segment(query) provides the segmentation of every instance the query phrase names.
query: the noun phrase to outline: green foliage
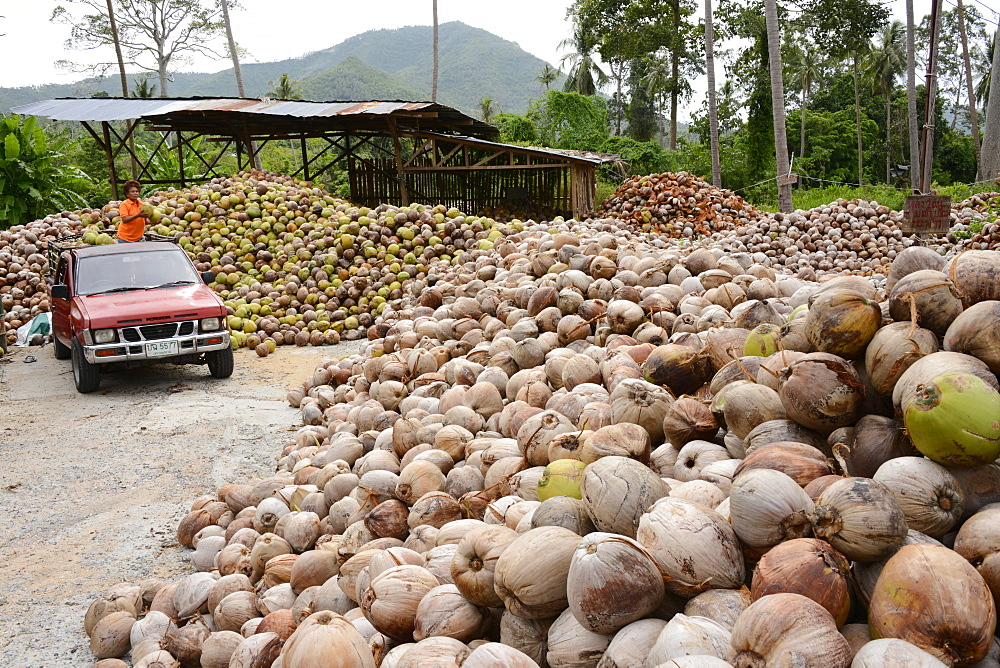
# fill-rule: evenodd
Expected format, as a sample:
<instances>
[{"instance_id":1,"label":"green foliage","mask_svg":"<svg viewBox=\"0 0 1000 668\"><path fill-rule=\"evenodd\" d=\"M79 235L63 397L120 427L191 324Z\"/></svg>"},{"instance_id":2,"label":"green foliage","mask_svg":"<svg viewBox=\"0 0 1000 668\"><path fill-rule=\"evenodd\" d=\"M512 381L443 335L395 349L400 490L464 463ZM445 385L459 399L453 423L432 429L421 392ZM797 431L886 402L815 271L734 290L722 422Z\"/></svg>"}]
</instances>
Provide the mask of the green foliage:
<instances>
[{"instance_id":1,"label":"green foliage","mask_svg":"<svg viewBox=\"0 0 1000 668\"><path fill-rule=\"evenodd\" d=\"M653 97L648 89L643 83L649 63L644 59L636 59L629 69L629 101L626 107L625 115L628 123L628 136L639 141L650 141L656 136L658 122Z\"/></svg>"},{"instance_id":2,"label":"green foliage","mask_svg":"<svg viewBox=\"0 0 1000 668\"><path fill-rule=\"evenodd\" d=\"M605 153L617 154L627 163L629 174L644 175L667 171L671 165L670 154L660 145L653 141L640 141L626 137L612 136L603 143L598 150ZM605 167L602 171L608 179L613 178L611 168Z\"/></svg>"},{"instance_id":3,"label":"green foliage","mask_svg":"<svg viewBox=\"0 0 1000 668\"><path fill-rule=\"evenodd\" d=\"M539 140L543 145L556 148L583 150L592 150L596 147L602 145L609 135L607 107L603 99L595 96L585 96L578 93L550 90L540 99L532 101L527 116L534 124Z\"/></svg>"},{"instance_id":4,"label":"green foliage","mask_svg":"<svg viewBox=\"0 0 1000 668\"><path fill-rule=\"evenodd\" d=\"M135 152L143 165L148 165L148 172L153 180L177 180L180 173L180 165L176 151L170 149L165 145L157 148L154 144L135 141ZM191 173L191 164L185 164L185 179L190 182L204 180L205 176L202 172ZM205 136L197 136L190 141L190 149L196 152L202 150ZM144 187L142 194L147 196L162 189L162 185L156 184L151 184ZM198 165L203 166L199 160Z\"/></svg>"},{"instance_id":5,"label":"green foliage","mask_svg":"<svg viewBox=\"0 0 1000 668\"><path fill-rule=\"evenodd\" d=\"M796 158L794 168L797 173L831 181L854 182L857 172L857 154L855 116L853 108L832 112L816 112L807 110L806 117L808 147L806 156ZM874 121L862 115L862 140L865 147L875 146L880 134L879 127ZM788 134L790 143L795 145L800 129L800 115L794 114L788 118ZM870 149L865 152L865 163L876 163Z\"/></svg>"},{"instance_id":6,"label":"green foliage","mask_svg":"<svg viewBox=\"0 0 1000 668\"><path fill-rule=\"evenodd\" d=\"M87 206L94 208L101 207L111 199L111 192L107 160L104 151L89 134L82 134L76 140L66 145L63 151L64 157L61 162L74 166L90 176L91 181L79 184L79 191Z\"/></svg>"},{"instance_id":7,"label":"green foliage","mask_svg":"<svg viewBox=\"0 0 1000 668\"><path fill-rule=\"evenodd\" d=\"M70 210L83 207L86 203L77 190L89 177L80 170L59 162L69 141L63 136L50 137L37 123L35 118L10 115L0 119L0 213L0 229L27 223L55 211Z\"/></svg>"},{"instance_id":8,"label":"green foliage","mask_svg":"<svg viewBox=\"0 0 1000 668\"><path fill-rule=\"evenodd\" d=\"M933 180L944 185L951 185L955 183L966 183L975 181L976 175L975 153L971 136L957 133L953 128L948 127L934 149Z\"/></svg>"},{"instance_id":9,"label":"green foliage","mask_svg":"<svg viewBox=\"0 0 1000 668\"><path fill-rule=\"evenodd\" d=\"M500 112L493 118L493 123L500 131L499 141L503 143L520 144L531 144L537 142L537 133L534 123L525 116L504 112Z\"/></svg>"}]
</instances>

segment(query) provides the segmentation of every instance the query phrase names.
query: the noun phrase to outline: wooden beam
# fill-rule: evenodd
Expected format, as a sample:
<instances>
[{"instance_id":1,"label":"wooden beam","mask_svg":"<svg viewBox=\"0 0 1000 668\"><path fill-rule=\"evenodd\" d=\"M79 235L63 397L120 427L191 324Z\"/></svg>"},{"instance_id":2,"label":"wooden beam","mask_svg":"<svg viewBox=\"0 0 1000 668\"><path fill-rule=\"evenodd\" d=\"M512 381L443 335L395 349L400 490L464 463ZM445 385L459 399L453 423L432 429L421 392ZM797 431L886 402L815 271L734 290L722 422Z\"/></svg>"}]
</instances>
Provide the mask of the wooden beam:
<instances>
[{"instance_id":1,"label":"wooden beam","mask_svg":"<svg viewBox=\"0 0 1000 668\"><path fill-rule=\"evenodd\" d=\"M111 146L110 125L107 121L103 121L102 125L104 137L104 144L106 148L106 154L110 175L112 194L113 199L117 200L120 199L118 189L117 173L115 168L114 161L110 148Z\"/></svg>"},{"instance_id":2,"label":"wooden beam","mask_svg":"<svg viewBox=\"0 0 1000 668\"><path fill-rule=\"evenodd\" d=\"M391 117L388 119L394 147L397 172L399 183L399 189L401 201L404 206L408 206L410 203L406 183L401 151L401 146L395 120Z\"/></svg>"},{"instance_id":3,"label":"wooden beam","mask_svg":"<svg viewBox=\"0 0 1000 668\"><path fill-rule=\"evenodd\" d=\"M557 169L561 168L572 167L573 163L563 163L559 164L512 165L456 166L420 167L408 167L403 171L410 172L428 172L439 171L474 172L482 170L499 170L510 171L540 169Z\"/></svg>"}]
</instances>

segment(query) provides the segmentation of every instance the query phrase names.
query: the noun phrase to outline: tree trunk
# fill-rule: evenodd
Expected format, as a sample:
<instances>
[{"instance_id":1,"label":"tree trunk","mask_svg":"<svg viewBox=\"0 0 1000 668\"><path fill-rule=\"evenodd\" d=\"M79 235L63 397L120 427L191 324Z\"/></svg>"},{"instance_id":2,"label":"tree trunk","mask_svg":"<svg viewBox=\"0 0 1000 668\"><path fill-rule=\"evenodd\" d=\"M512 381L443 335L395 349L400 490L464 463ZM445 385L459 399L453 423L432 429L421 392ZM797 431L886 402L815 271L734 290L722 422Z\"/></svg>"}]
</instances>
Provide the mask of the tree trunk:
<instances>
[{"instance_id":1,"label":"tree trunk","mask_svg":"<svg viewBox=\"0 0 1000 668\"><path fill-rule=\"evenodd\" d=\"M220 4L222 11L224 24L227 36L228 44L232 60L239 98L240 97L245 99L246 95L242 73L231 24L228 6L228 0L220 0ZM261 166L260 157L257 152L257 145L251 140L249 143L249 151L252 157L252 164L255 169L260 170Z\"/></svg>"},{"instance_id":2,"label":"tree trunk","mask_svg":"<svg viewBox=\"0 0 1000 668\"><path fill-rule=\"evenodd\" d=\"M781 177L789 172L789 164L787 144L781 55L780 50L780 34L777 13L776 0L765 0L765 15L767 32L770 75L777 174ZM788 213L792 211L791 185L778 185L780 212Z\"/></svg>"},{"instance_id":3,"label":"tree trunk","mask_svg":"<svg viewBox=\"0 0 1000 668\"><path fill-rule=\"evenodd\" d=\"M937 74L938 44L942 15L942 0L935 0L932 7L929 55L928 60L925 86L927 90L921 148L921 182L920 187L922 193L930 193L933 176L932 172L933 160L935 117L937 90Z\"/></svg>"},{"instance_id":4,"label":"tree trunk","mask_svg":"<svg viewBox=\"0 0 1000 668\"><path fill-rule=\"evenodd\" d=\"M984 181L996 179L1000 174L1000 27L995 33L991 75L991 84L986 108L982 149L982 160L980 164L978 180Z\"/></svg>"},{"instance_id":5,"label":"tree trunk","mask_svg":"<svg viewBox=\"0 0 1000 668\"><path fill-rule=\"evenodd\" d=\"M906 49L907 71L907 99L910 177L911 188L915 191L919 188L920 178L919 157L920 153L919 144L919 123L916 94L915 55L915 34L913 0L906 0Z\"/></svg>"},{"instance_id":6,"label":"tree trunk","mask_svg":"<svg viewBox=\"0 0 1000 668\"><path fill-rule=\"evenodd\" d=\"M668 147L670 151L675 151L677 147L677 122L678 102L679 62L683 47L680 43L680 0L672 0L673 40L671 51L671 78L672 82L670 100L670 121Z\"/></svg>"},{"instance_id":7,"label":"tree trunk","mask_svg":"<svg viewBox=\"0 0 1000 668\"><path fill-rule=\"evenodd\" d=\"M112 0L107 0L108 15L109 19L111 32L119 69L122 93L122 97L127 98L129 94L128 89L127 77L118 35L117 25L114 14Z\"/></svg>"},{"instance_id":8,"label":"tree trunk","mask_svg":"<svg viewBox=\"0 0 1000 668\"><path fill-rule=\"evenodd\" d=\"M712 183L717 187L722 187L721 172L721 165L719 151L719 134L715 84L713 15L712 4L711 0L705 0L705 39L706 65L708 92L710 147L712 166Z\"/></svg>"},{"instance_id":9,"label":"tree trunk","mask_svg":"<svg viewBox=\"0 0 1000 668\"><path fill-rule=\"evenodd\" d=\"M168 74L167 69L168 61L158 57L157 67L159 88L159 97L164 98L168 95L167 87L168 81Z\"/></svg>"},{"instance_id":10,"label":"tree trunk","mask_svg":"<svg viewBox=\"0 0 1000 668\"><path fill-rule=\"evenodd\" d=\"M981 152L978 117L975 98L971 62L969 54L968 43L964 14L963 0L957 0L957 9L958 23L962 46L966 83L969 105L970 123L977 168L981 160Z\"/></svg>"},{"instance_id":11,"label":"tree trunk","mask_svg":"<svg viewBox=\"0 0 1000 668\"><path fill-rule=\"evenodd\" d=\"M624 74L625 63L623 61L618 64L617 68L611 63L608 64L616 81L616 136L621 136L621 125L624 112L624 106L622 102L622 82Z\"/></svg>"},{"instance_id":12,"label":"tree trunk","mask_svg":"<svg viewBox=\"0 0 1000 668\"><path fill-rule=\"evenodd\" d=\"M107 0L108 17L119 70L122 93L123 98L129 98L127 76L118 35L118 31L114 13L112 0ZM134 180L138 176L138 163L135 157L135 143L134 134L129 134L128 143L130 151L130 159L131 175Z\"/></svg>"},{"instance_id":13,"label":"tree trunk","mask_svg":"<svg viewBox=\"0 0 1000 668\"><path fill-rule=\"evenodd\" d=\"M864 186L863 163L863 148L861 128L860 96L859 93L859 54L855 52L852 59L853 81L855 101L856 121L857 149L858 173L858 182L859 186Z\"/></svg>"},{"instance_id":14,"label":"tree trunk","mask_svg":"<svg viewBox=\"0 0 1000 668\"><path fill-rule=\"evenodd\" d=\"M890 93L887 89L885 92L886 102L886 179L885 184L890 185L891 183L891 154L890 150L891 140L891 102Z\"/></svg>"},{"instance_id":15,"label":"tree trunk","mask_svg":"<svg viewBox=\"0 0 1000 668\"><path fill-rule=\"evenodd\" d=\"M806 143L806 108L808 89L805 75L802 76L802 97L801 104L800 127L800 147L799 158L803 157L805 153Z\"/></svg>"},{"instance_id":16,"label":"tree trunk","mask_svg":"<svg viewBox=\"0 0 1000 668\"><path fill-rule=\"evenodd\" d=\"M229 49L231 55L238 92L239 97L246 97L241 68L234 38L228 8L228 0L220 0L224 23L226 31Z\"/></svg>"},{"instance_id":17,"label":"tree trunk","mask_svg":"<svg viewBox=\"0 0 1000 668\"><path fill-rule=\"evenodd\" d=\"M433 26L433 61L431 101L436 102L437 98L439 69L439 29L437 5L437 0L432 0Z\"/></svg>"}]
</instances>

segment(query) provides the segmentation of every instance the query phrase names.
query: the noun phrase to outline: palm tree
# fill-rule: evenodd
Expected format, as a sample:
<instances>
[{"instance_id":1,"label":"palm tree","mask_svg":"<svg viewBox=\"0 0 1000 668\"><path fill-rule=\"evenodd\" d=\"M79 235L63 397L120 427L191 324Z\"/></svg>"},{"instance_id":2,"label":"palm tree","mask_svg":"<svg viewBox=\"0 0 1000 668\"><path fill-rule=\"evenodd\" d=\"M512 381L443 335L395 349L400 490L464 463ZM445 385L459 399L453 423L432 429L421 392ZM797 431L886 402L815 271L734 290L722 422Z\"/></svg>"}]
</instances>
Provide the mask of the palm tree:
<instances>
[{"instance_id":1,"label":"palm tree","mask_svg":"<svg viewBox=\"0 0 1000 668\"><path fill-rule=\"evenodd\" d=\"M487 123L491 123L494 117L499 111L499 109L491 97L484 97L479 103L480 112L483 122Z\"/></svg>"},{"instance_id":2,"label":"palm tree","mask_svg":"<svg viewBox=\"0 0 1000 668\"><path fill-rule=\"evenodd\" d=\"M867 71L877 84L885 101L886 119L886 184L890 183L891 179L890 153L889 148L891 137L891 99L896 77L900 75L905 69L905 58L903 47L905 28L901 22L895 20L884 28L867 55Z\"/></svg>"},{"instance_id":3,"label":"palm tree","mask_svg":"<svg viewBox=\"0 0 1000 668\"><path fill-rule=\"evenodd\" d=\"M965 74L966 91L968 98L971 131L977 167L981 159L981 152L979 131L978 114L976 106L971 62L969 51L964 8L962 0L958 0L956 9L960 34Z\"/></svg>"},{"instance_id":4,"label":"palm tree","mask_svg":"<svg viewBox=\"0 0 1000 668\"><path fill-rule=\"evenodd\" d=\"M276 85L273 81L267 83L271 88L265 95L273 99L294 100L301 100L302 97L298 87L298 82L290 79L289 74L283 73Z\"/></svg>"},{"instance_id":5,"label":"palm tree","mask_svg":"<svg viewBox=\"0 0 1000 668\"><path fill-rule=\"evenodd\" d=\"M107 0L107 5L111 36L114 46L118 64L122 91L122 97L127 97L129 96L125 66L118 34L117 24L115 19L112 0Z\"/></svg>"},{"instance_id":6,"label":"palm tree","mask_svg":"<svg viewBox=\"0 0 1000 668\"><path fill-rule=\"evenodd\" d=\"M558 48L572 50L562 58L561 63L570 65L564 86L564 90L568 92L576 92L582 95L595 95L599 87L605 85L609 80L608 76L597 64L595 58L597 46L597 38L576 18L574 22L574 27L572 36L561 41Z\"/></svg>"},{"instance_id":7,"label":"palm tree","mask_svg":"<svg viewBox=\"0 0 1000 668\"><path fill-rule=\"evenodd\" d=\"M545 63L541 70L539 75L535 77L535 81L537 81L544 85L546 90L550 89L550 84L554 83L557 80L560 73L558 69L554 68L549 64Z\"/></svg>"},{"instance_id":8,"label":"palm tree","mask_svg":"<svg viewBox=\"0 0 1000 668\"><path fill-rule=\"evenodd\" d=\"M719 151L719 131L715 84L714 59L714 47L713 16L711 0L705 0L705 43L708 92L709 128L710 140L710 148L712 164L712 184L721 188L721 165Z\"/></svg>"},{"instance_id":9,"label":"palm tree","mask_svg":"<svg viewBox=\"0 0 1000 668\"><path fill-rule=\"evenodd\" d=\"M991 76L991 65L993 58L994 47L995 41L992 37L988 37L985 45L985 49L980 52L984 58L977 65L977 70L982 71L983 74L976 86L975 93L977 102L982 105L986 105L989 95Z\"/></svg>"},{"instance_id":10,"label":"palm tree","mask_svg":"<svg viewBox=\"0 0 1000 668\"><path fill-rule=\"evenodd\" d=\"M156 94L156 85L151 83L152 77L148 75L140 79L134 81L135 89L132 93L132 97L143 99L153 98Z\"/></svg>"},{"instance_id":11,"label":"palm tree","mask_svg":"<svg viewBox=\"0 0 1000 668\"><path fill-rule=\"evenodd\" d=\"M825 62L820 56L820 50L809 44L804 48L797 43L790 46L788 54L788 63L793 73L799 80L801 88L800 121L800 144L799 157L805 156L806 147L806 111L813 84L818 83L822 75Z\"/></svg>"},{"instance_id":12,"label":"palm tree","mask_svg":"<svg viewBox=\"0 0 1000 668\"><path fill-rule=\"evenodd\" d=\"M224 26L228 43L228 48L233 64L235 77L237 86L238 96L242 98L246 97L244 84L239 57L239 53L235 42L229 12L229 4L228 0L220 0ZM260 170L261 166L260 159L255 142L251 141L249 147L249 152L252 157L252 161L254 168Z\"/></svg>"},{"instance_id":13,"label":"palm tree","mask_svg":"<svg viewBox=\"0 0 1000 668\"><path fill-rule=\"evenodd\" d=\"M780 176L788 173L789 167L787 144L780 44L780 36L777 12L776 0L765 0L765 17L766 21L773 118L777 173ZM779 208L781 212L788 213L792 212L792 200L790 183L778 186L779 198Z\"/></svg>"},{"instance_id":14,"label":"palm tree","mask_svg":"<svg viewBox=\"0 0 1000 668\"><path fill-rule=\"evenodd\" d=\"M906 0L906 60L907 94L908 127L910 175L911 189L916 192L919 187L920 180L918 122L916 93L915 56L915 30L913 0Z\"/></svg>"},{"instance_id":15,"label":"palm tree","mask_svg":"<svg viewBox=\"0 0 1000 668\"><path fill-rule=\"evenodd\" d=\"M866 52L862 52L860 48L853 51L851 55L852 61L853 89L854 87L856 126L857 148L858 174L858 186L864 186L863 162L863 146L861 126L860 92L859 85L860 72L862 59L866 56Z\"/></svg>"},{"instance_id":16,"label":"palm tree","mask_svg":"<svg viewBox=\"0 0 1000 668\"><path fill-rule=\"evenodd\" d=\"M647 59L648 63L646 74L642 78L641 82L649 93L656 100L659 111L657 115L657 126L660 137L660 143L663 144L663 108L666 102L666 97L675 84L672 75L672 69L669 56L663 55L653 55Z\"/></svg>"},{"instance_id":17,"label":"palm tree","mask_svg":"<svg viewBox=\"0 0 1000 668\"><path fill-rule=\"evenodd\" d=\"M433 58L432 81L432 88L431 101L436 102L438 86L439 70L439 27L437 6L437 0L432 0L433 28Z\"/></svg>"},{"instance_id":18,"label":"palm tree","mask_svg":"<svg viewBox=\"0 0 1000 668\"><path fill-rule=\"evenodd\" d=\"M1000 85L996 86L990 85L987 98L982 149L982 162L980 163L978 180L992 180L997 178L1000 171ZM992 53L990 76L992 82L1000 79L1000 49L998 45L1000 41L1000 27L998 27L993 40L991 49Z\"/></svg>"}]
</instances>

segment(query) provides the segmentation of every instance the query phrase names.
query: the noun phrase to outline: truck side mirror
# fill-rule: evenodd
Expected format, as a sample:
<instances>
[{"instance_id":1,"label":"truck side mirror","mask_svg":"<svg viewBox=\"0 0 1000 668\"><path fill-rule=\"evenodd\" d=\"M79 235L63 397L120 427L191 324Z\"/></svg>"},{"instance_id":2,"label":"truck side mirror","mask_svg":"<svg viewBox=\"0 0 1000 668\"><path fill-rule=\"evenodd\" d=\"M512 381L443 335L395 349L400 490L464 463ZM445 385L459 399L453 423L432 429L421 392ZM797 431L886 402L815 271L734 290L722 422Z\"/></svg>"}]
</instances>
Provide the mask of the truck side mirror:
<instances>
[{"instance_id":1,"label":"truck side mirror","mask_svg":"<svg viewBox=\"0 0 1000 668\"><path fill-rule=\"evenodd\" d=\"M210 271L205 271L201 273L201 277L204 283L208 285L215 281L215 276L214 272Z\"/></svg>"},{"instance_id":2,"label":"truck side mirror","mask_svg":"<svg viewBox=\"0 0 1000 668\"><path fill-rule=\"evenodd\" d=\"M68 300L70 297L70 292L68 286L64 284L56 284L51 286L51 294L52 298L57 299L61 299Z\"/></svg>"}]
</instances>

